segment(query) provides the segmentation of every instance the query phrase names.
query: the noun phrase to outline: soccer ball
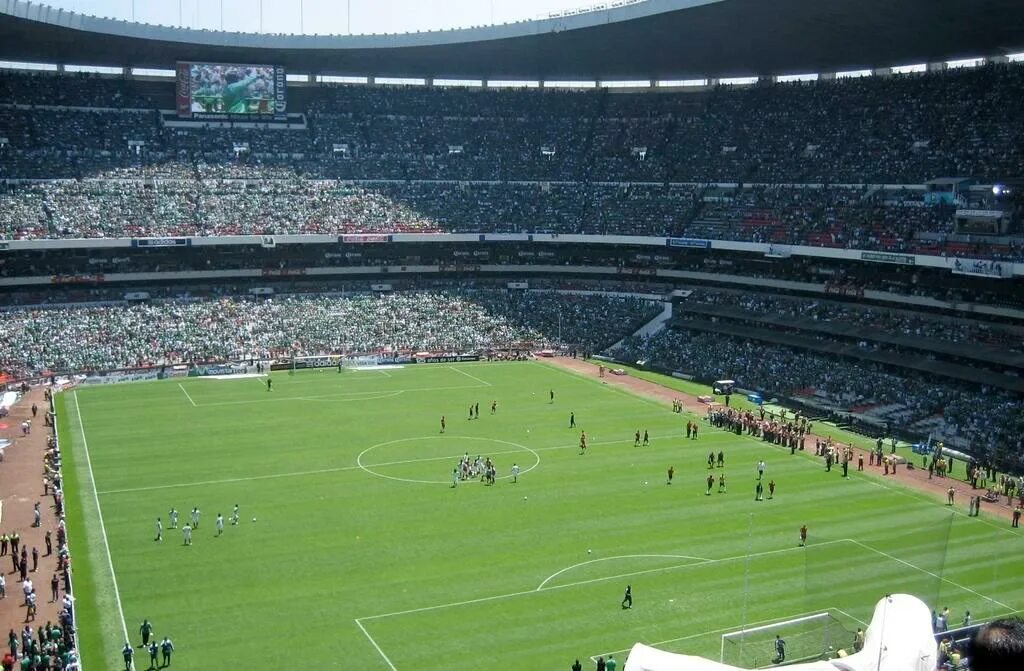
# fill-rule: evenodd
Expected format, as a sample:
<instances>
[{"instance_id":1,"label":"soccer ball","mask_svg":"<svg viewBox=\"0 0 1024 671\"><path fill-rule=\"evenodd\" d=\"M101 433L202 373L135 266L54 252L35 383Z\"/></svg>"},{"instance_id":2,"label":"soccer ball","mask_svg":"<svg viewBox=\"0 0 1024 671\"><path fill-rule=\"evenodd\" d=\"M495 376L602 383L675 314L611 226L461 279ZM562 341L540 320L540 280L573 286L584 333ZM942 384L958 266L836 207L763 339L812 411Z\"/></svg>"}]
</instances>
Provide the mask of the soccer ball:
<instances>
[{"instance_id":1,"label":"soccer ball","mask_svg":"<svg viewBox=\"0 0 1024 671\"><path fill-rule=\"evenodd\" d=\"M252 522L256 522L257 521L256 517L253 517L252 520Z\"/></svg>"},{"instance_id":2,"label":"soccer ball","mask_svg":"<svg viewBox=\"0 0 1024 671\"><path fill-rule=\"evenodd\" d=\"M523 498L524 502L526 500L528 500L528 498L529 497L525 496Z\"/></svg>"},{"instance_id":3,"label":"soccer ball","mask_svg":"<svg viewBox=\"0 0 1024 671\"><path fill-rule=\"evenodd\" d=\"M648 485L648 481L644 481L643 485L644 483L644 485Z\"/></svg>"},{"instance_id":4,"label":"soccer ball","mask_svg":"<svg viewBox=\"0 0 1024 671\"><path fill-rule=\"evenodd\" d=\"M588 549L587 552L588 554L592 554L592 550L590 549Z\"/></svg>"}]
</instances>

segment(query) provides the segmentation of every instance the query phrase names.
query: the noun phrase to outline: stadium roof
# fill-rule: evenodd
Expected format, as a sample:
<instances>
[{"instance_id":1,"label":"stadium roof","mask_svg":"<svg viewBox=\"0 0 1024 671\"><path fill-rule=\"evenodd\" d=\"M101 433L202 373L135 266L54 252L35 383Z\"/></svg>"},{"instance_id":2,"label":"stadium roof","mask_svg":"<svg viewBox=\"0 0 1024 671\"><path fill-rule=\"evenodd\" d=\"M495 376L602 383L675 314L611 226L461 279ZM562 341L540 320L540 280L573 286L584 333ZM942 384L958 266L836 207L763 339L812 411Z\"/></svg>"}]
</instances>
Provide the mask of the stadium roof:
<instances>
[{"instance_id":1,"label":"stadium roof","mask_svg":"<svg viewBox=\"0 0 1024 671\"><path fill-rule=\"evenodd\" d=\"M487 27L390 35L317 36L238 33L176 28L87 16L21 0L0 0L0 59L100 65L169 68L178 60L282 64L293 72L397 76L532 79L655 79L830 72L949 60L1024 51L1024 2L1017 0L653 0L633 4L610 1L606 10Z\"/></svg>"}]
</instances>

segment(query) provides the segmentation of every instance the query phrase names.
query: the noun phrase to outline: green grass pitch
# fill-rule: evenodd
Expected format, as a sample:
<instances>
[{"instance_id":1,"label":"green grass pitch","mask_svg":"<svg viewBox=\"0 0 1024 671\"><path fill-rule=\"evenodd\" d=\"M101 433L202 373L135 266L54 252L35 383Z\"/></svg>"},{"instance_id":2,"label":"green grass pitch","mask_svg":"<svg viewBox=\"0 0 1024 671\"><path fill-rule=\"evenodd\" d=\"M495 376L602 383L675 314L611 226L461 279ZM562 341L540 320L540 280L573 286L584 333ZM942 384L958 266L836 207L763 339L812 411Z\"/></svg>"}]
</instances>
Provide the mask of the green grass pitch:
<instances>
[{"instance_id":1,"label":"green grass pitch","mask_svg":"<svg viewBox=\"0 0 1024 671\"><path fill-rule=\"evenodd\" d=\"M936 607L950 606L955 624L969 608L976 621L1024 608L1024 570L1018 561L1022 537L1001 519L964 517L932 497L896 486L875 475L828 473L811 457L703 426L698 441L683 438L684 414L585 377L533 362L418 366L370 371L275 373L272 393L260 379L186 379L82 389L58 397L59 430L65 463L81 642L86 669L118 668L126 630L135 646L143 617L176 642L175 669L337 668L474 671L483 663L498 668L566 669L574 660L614 652L621 661L634 641L718 659L721 632L830 610L852 628L869 619L876 601L888 592L912 592ZM450 488L450 472L463 452L493 456L502 477L493 488L472 481ZM166 529L164 542L154 542L154 523L174 506L184 521L194 505L203 511L192 547L183 547L180 532ZM725 451L729 493L705 496L706 454ZM755 463L763 457L778 487L774 501L754 502ZM237 503L243 522L215 538L214 519ZM797 530L805 522L810 528L810 547L797 548ZM650 447L633 447L636 429L650 431ZM633 585L634 608L619 608L625 585ZM587 431L591 448L578 455L579 428ZM515 485L507 477L513 461L524 471ZM479 402L480 419L467 420L468 407ZM666 486L667 467L675 466L675 483ZM567 428L570 410L575 412L578 430ZM447 415L448 432L439 434L440 415ZM696 393L698 387L671 380L671 384Z\"/></svg>"}]
</instances>

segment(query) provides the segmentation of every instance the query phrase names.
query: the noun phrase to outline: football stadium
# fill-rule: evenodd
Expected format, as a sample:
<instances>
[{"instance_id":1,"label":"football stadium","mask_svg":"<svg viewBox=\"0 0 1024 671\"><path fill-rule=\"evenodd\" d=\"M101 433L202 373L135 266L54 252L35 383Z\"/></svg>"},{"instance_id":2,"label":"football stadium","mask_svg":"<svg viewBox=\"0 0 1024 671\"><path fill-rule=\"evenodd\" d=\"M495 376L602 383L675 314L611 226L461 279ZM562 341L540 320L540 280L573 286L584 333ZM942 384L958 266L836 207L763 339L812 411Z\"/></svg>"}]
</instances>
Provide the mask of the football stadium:
<instances>
[{"instance_id":1,"label":"football stadium","mask_svg":"<svg viewBox=\"0 0 1024 671\"><path fill-rule=\"evenodd\" d=\"M803 671L980 671L1024 669L1024 542L1020 528L1024 492L1024 3L1008 0L624 0L583 6L539 1L97 0L0 3L0 627L9 630L0 668L27 671L298 669L469 671L482 667L585 671L728 671L780 667Z\"/></svg>"}]
</instances>

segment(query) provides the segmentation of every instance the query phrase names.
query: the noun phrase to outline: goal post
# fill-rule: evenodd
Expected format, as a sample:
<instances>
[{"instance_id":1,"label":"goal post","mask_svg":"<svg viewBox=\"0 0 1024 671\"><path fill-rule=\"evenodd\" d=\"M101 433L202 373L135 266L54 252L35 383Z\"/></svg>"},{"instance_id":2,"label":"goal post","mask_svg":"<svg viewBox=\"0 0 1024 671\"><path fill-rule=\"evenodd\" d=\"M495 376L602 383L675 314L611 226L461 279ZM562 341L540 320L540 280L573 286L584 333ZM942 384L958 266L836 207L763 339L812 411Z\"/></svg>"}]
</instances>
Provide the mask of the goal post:
<instances>
[{"instance_id":1,"label":"goal post","mask_svg":"<svg viewBox=\"0 0 1024 671\"><path fill-rule=\"evenodd\" d=\"M778 635L785 641L785 658L783 663L795 663L827 658L836 650L851 645L855 633L845 628L842 621L828 611L763 625L736 630L722 634L721 641L720 662L743 668L755 669L778 664L775 640Z\"/></svg>"}]
</instances>

